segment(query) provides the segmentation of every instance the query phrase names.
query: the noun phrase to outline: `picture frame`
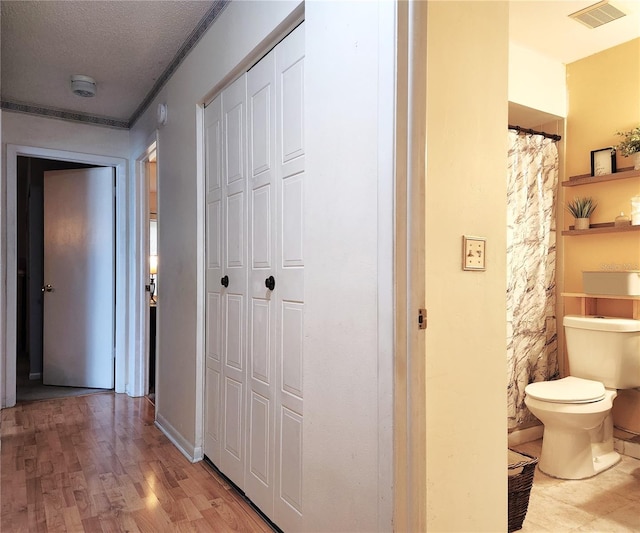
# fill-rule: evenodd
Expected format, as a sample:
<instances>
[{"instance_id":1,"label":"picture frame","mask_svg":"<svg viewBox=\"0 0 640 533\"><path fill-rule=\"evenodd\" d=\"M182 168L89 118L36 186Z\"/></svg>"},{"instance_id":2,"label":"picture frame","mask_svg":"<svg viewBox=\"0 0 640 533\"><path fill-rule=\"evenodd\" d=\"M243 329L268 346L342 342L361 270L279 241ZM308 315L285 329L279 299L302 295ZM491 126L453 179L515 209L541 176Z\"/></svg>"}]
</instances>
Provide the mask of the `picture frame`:
<instances>
[{"instance_id":1,"label":"picture frame","mask_svg":"<svg viewBox=\"0 0 640 533\"><path fill-rule=\"evenodd\" d=\"M610 174L614 174L616 171L616 163L615 150L612 146L600 149L591 151L591 177L600 176Z\"/></svg>"}]
</instances>

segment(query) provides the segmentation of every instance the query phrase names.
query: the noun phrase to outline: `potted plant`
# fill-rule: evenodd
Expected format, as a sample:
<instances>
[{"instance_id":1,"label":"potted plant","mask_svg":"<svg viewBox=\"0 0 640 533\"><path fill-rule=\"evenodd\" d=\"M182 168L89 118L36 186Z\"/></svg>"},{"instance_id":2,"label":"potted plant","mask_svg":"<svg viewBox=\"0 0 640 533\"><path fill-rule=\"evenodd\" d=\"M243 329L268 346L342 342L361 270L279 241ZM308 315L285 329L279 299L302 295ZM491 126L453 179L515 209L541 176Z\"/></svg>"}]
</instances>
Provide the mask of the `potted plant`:
<instances>
[{"instance_id":1,"label":"potted plant","mask_svg":"<svg viewBox=\"0 0 640 533\"><path fill-rule=\"evenodd\" d=\"M634 170L640 170L640 126L626 132L617 132L616 135L623 137L622 141L613 148L624 157L634 156Z\"/></svg>"},{"instance_id":2,"label":"potted plant","mask_svg":"<svg viewBox=\"0 0 640 533\"><path fill-rule=\"evenodd\" d=\"M589 218L597 206L597 203L590 197L579 197L575 198L567 204L567 209L575 217L575 230L589 229L590 224Z\"/></svg>"}]
</instances>

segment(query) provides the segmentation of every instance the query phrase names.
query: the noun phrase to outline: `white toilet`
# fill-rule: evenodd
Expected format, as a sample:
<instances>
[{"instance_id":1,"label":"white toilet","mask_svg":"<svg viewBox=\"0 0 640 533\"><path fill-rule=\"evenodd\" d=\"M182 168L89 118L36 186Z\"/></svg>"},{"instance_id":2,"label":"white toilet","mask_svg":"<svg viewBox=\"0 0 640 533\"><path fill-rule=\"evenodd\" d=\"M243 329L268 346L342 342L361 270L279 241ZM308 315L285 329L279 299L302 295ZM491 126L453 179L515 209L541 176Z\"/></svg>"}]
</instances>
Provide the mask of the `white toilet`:
<instances>
[{"instance_id":1,"label":"white toilet","mask_svg":"<svg viewBox=\"0 0 640 533\"><path fill-rule=\"evenodd\" d=\"M613 425L611 410L617 389L640 387L640 320L595 316L579 316L567 315L563 320L571 376L559 380L533 383L525 388L525 403L530 410L544 425L543 443L539 465L540 470L553 477L565 479L581 479L591 477L616 464L621 459L613 446Z\"/></svg>"}]
</instances>

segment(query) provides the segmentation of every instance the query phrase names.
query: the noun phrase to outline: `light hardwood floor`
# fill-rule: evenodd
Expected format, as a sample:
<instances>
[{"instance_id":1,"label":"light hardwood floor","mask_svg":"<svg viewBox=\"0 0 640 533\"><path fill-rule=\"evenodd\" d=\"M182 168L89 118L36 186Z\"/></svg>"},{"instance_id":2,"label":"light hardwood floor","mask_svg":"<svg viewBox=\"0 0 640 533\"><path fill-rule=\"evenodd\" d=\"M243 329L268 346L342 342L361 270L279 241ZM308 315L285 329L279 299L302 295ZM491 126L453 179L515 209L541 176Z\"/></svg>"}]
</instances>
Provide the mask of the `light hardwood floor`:
<instances>
[{"instance_id":1,"label":"light hardwood floor","mask_svg":"<svg viewBox=\"0 0 640 533\"><path fill-rule=\"evenodd\" d=\"M25 403L2 411L0 431L1 463L0 493L1 501L0 531L5 532L130 532L269 532L273 531L239 494L202 462L191 464L154 425L154 406L145 398L130 398L123 394L101 393L91 395Z\"/></svg>"}]
</instances>

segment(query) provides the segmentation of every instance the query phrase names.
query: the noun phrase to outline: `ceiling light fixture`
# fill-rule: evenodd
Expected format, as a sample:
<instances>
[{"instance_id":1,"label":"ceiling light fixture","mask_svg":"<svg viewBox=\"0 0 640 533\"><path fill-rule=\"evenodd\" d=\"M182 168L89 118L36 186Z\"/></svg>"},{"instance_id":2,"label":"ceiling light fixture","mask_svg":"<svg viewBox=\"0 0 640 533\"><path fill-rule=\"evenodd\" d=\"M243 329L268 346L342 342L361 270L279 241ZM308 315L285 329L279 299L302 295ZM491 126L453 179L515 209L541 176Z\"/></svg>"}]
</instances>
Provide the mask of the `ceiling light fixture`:
<instances>
[{"instance_id":1,"label":"ceiling light fixture","mask_svg":"<svg viewBox=\"0 0 640 533\"><path fill-rule=\"evenodd\" d=\"M73 93L79 96L84 97L91 97L95 96L96 92L96 84L94 79L90 77L82 75L71 75L71 89Z\"/></svg>"},{"instance_id":2,"label":"ceiling light fixture","mask_svg":"<svg viewBox=\"0 0 640 533\"><path fill-rule=\"evenodd\" d=\"M569 17L579 22L592 29L613 21L626 15L626 14L610 4L607 0L603 0L586 8L569 15Z\"/></svg>"}]
</instances>

